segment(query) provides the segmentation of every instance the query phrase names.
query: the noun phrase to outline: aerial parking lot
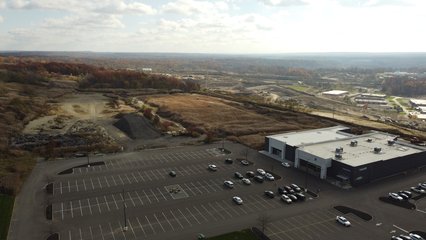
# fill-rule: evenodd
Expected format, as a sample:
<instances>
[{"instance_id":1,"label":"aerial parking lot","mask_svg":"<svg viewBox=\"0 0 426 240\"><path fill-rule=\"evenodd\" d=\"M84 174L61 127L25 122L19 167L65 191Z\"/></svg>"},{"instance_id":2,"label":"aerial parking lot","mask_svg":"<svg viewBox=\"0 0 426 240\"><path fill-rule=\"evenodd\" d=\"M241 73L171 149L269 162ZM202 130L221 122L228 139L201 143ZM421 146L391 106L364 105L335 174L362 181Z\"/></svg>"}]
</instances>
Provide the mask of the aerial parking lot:
<instances>
[{"instance_id":1,"label":"aerial parking lot","mask_svg":"<svg viewBox=\"0 0 426 240\"><path fill-rule=\"evenodd\" d=\"M105 156L92 157L91 161L103 163L86 167L87 158L77 158L54 162L45 162L38 165L23 191L30 198L21 197L17 204L28 201L27 214L18 215L11 229L10 239L47 239L57 233L60 240L87 239L113 240L124 239L195 239L200 232L209 237L259 225L259 217L267 216L268 220L265 233L272 239L339 239L343 236L347 239L358 239L373 236L377 239L390 238L392 231L405 231L420 230L421 223L416 220L425 219L426 214L415 210L414 224L402 224L404 218L386 222L387 215L398 214L401 209L395 206L386 205L377 200L378 195L372 187L365 194L373 194L374 198L360 193L363 189L342 190L303 172L282 166L279 162L268 158L252 150L247 154L248 164L240 164L247 149L243 145L227 143L226 148L230 151L228 155L219 149L219 144L215 144L139 151ZM339 204L344 204L364 210L377 217L370 221L366 221L351 213L343 214L332 207ZM289 192L297 189L290 184L297 184L304 195L303 200L295 193L291 202L286 202L278 192L278 187ZM351 227L346 227L335 221L338 215L345 216L351 223ZM26 225L22 222L28 219L34 219L34 224ZM376 206L384 206L386 213L381 213ZM262 181L255 181L255 176L263 175ZM264 191L272 191L274 195L266 195ZM419 200L419 209L425 204ZM309 193L320 191L319 196ZM239 197L242 201L236 201L233 197ZM66 170L67 174L57 174ZM51 191L45 189L50 184ZM310 191L304 192L306 186Z\"/></svg>"}]
</instances>

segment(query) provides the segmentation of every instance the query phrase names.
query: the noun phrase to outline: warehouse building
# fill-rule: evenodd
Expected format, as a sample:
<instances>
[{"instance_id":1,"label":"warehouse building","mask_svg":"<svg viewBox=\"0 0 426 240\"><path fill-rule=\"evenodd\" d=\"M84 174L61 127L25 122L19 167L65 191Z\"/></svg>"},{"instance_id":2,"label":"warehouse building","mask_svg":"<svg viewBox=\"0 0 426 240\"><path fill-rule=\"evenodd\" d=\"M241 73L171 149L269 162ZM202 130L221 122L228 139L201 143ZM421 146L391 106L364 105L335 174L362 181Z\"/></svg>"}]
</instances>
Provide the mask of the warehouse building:
<instances>
[{"instance_id":1,"label":"warehouse building","mask_svg":"<svg viewBox=\"0 0 426 240\"><path fill-rule=\"evenodd\" d=\"M401 172L426 165L426 149L421 147L397 140L396 136L381 132L372 131L368 133L360 135L352 135L347 127L339 126L335 127L269 136L265 138L265 149L263 153L277 160L294 162L294 167L299 168L317 176L322 179L331 178L338 181L356 186L360 185Z\"/></svg>"}]
</instances>

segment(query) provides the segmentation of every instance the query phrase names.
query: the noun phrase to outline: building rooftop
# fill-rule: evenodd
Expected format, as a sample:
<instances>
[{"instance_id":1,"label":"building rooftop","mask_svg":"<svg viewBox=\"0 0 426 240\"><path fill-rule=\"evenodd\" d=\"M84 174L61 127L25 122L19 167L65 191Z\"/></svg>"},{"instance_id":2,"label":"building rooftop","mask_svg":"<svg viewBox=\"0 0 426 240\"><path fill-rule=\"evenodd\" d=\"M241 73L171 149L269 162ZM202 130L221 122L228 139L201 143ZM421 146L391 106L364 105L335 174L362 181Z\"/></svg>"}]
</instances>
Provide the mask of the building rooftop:
<instances>
[{"instance_id":1,"label":"building rooftop","mask_svg":"<svg viewBox=\"0 0 426 240\"><path fill-rule=\"evenodd\" d=\"M310 144L327 141L342 139L350 137L352 135L339 131L341 130L345 130L349 128L342 126L335 126L333 127L318 129L308 130L306 131L292 132L280 134L275 135L267 136L268 138L277 140L278 141L284 142L289 145L293 146L297 146Z\"/></svg>"},{"instance_id":2,"label":"building rooftop","mask_svg":"<svg viewBox=\"0 0 426 240\"><path fill-rule=\"evenodd\" d=\"M426 106L426 100L420 99L410 99L410 102L413 104L420 106Z\"/></svg>"},{"instance_id":3,"label":"building rooftop","mask_svg":"<svg viewBox=\"0 0 426 240\"><path fill-rule=\"evenodd\" d=\"M348 93L348 91L338 90L330 90L332 91L327 91L322 93L322 94L329 95L337 95L335 96L346 94Z\"/></svg>"},{"instance_id":4,"label":"building rooftop","mask_svg":"<svg viewBox=\"0 0 426 240\"><path fill-rule=\"evenodd\" d=\"M396 136L378 132L373 132L371 133L344 139L342 139L302 146L299 149L325 159L332 159L354 167L355 167L379 161L386 161L386 160L404 156L424 151L424 149L405 143L399 143L397 140L393 145L388 144L388 140L393 140ZM342 147L341 158L336 157L336 148L339 148ZM351 146L351 141L357 141L356 146ZM381 149L378 153L374 152L375 148Z\"/></svg>"}]
</instances>

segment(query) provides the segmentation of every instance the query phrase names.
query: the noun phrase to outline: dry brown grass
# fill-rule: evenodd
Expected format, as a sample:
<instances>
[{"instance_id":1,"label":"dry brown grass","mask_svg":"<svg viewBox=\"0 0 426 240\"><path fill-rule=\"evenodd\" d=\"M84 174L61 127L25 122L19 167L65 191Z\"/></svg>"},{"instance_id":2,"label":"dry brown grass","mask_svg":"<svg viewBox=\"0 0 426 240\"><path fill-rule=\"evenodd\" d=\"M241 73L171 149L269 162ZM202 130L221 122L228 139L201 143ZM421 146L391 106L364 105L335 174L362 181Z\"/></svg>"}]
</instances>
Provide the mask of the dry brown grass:
<instances>
[{"instance_id":1,"label":"dry brown grass","mask_svg":"<svg viewBox=\"0 0 426 240\"><path fill-rule=\"evenodd\" d=\"M203 129L205 131L224 131L229 135L236 136L245 143L257 148L261 146L260 143L264 141L263 137L271 133L293 131L297 130L330 126L330 122L322 121L316 118L302 113L286 112L279 114L267 112L261 114L255 111L234 103L218 98L194 94L178 94L172 95L153 96L147 99L148 104L153 104L159 107L159 113L181 123L187 127L194 127Z\"/></svg>"}]
</instances>

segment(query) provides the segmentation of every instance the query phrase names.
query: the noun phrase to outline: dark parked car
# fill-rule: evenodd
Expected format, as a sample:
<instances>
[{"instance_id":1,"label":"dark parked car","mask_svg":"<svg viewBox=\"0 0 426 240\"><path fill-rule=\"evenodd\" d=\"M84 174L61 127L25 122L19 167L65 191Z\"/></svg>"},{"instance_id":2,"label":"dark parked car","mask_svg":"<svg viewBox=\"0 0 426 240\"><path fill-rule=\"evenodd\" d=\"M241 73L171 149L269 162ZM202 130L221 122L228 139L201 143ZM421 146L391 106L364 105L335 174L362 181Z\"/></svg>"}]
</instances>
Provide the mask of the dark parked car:
<instances>
[{"instance_id":1,"label":"dark parked car","mask_svg":"<svg viewBox=\"0 0 426 240\"><path fill-rule=\"evenodd\" d=\"M171 177L176 177L176 172L174 171L170 171L169 174Z\"/></svg>"},{"instance_id":2,"label":"dark parked car","mask_svg":"<svg viewBox=\"0 0 426 240\"><path fill-rule=\"evenodd\" d=\"M296 193L294 194L299 200L304 201L306 199L305 195L304 195L301 193Z\"/></svg>"},{"instance_id":3,"label":"dark parked car","mask_svg":"<svg viewBox=\"0 0 426 240\"><path fill-rule=\"evenodd\" d=\"M284 186L285 190L289 193L291 193L291 194L295 192L290 186Z\"/></svg>"},{"instance_id":4,"label":"dark parked car","mask_svg":"<svg viewBox=\"0 0 426 240\"><path fill-rule=\"evenodd\" d=\"M265 190L264 195L270 198L274 198L275 196L275 195L273 191L266 191Z\"/></svg>"},{"instance_id":5,"label":"dark parked car","mask_svg":"<svg viewBox=\"0 0 426 240\"><path fill-rule=\"evenodd\" d=\"M260 183L263 183L264 179L262 176L256 176L255 175L254 180Z\"/></svg>"},{"instance_id":6,"label":"dark parked car","mask_svg":"<svg viewBox=\"0 0 426 240\"><path fill-rule=\"evenodd\" d=\"M284 187L278 187L278 193L281 194L287 194L288 193L285 189Z\"/></svg>"},{"instance_id":7,"label":"dark parked car","mask_svg":"<svg viewBox=\"0 0 426 240\"><path fill-rule=\"evenodd\" d=\"M292 189L296 192L301 192L301 188L297 185L296 184L292 184L290 185Z\"/></svg>"},{"instance_id":8,"label":"dark parked car","mask_svg":"<svg viewBox=\"0 0 426 240\"><path fill-rule=\"evenodd\" d=\"M250 177L254 177L255 175L256 174L252 171L247 171L246 174L246 176L250 178Z\"/></svg>"},{"instance_id":9,"label":"dark parked car","mask_svg":"<svg viewBox=\"0 0 426 240\"><path fill-rule=\"evenodd\" d=\"M230 158L226 158L225 161L225 163L230 164L234 163L232 162L234 161Z\"/></svg>"},{"instance_id":10,"label":"dark parked car","mask_svg":"<svg viewBox=\"0 0 426 240\"><path fill-rule=\"evenodd\" d=\"M241 179L245 177L240 173L238 172L235 172L234 175L237 179Z\"/></svg>"},{"instance_id":11,"label":"dark parked car","mask_svg":"<svg viewBox=\"0 0 426 240\"><path fill-rule=\"evenodd\" d=\"M298 199L295 195L291 194L286 195L294 202L298 200Z\"/></svg>"}]
</instances>

